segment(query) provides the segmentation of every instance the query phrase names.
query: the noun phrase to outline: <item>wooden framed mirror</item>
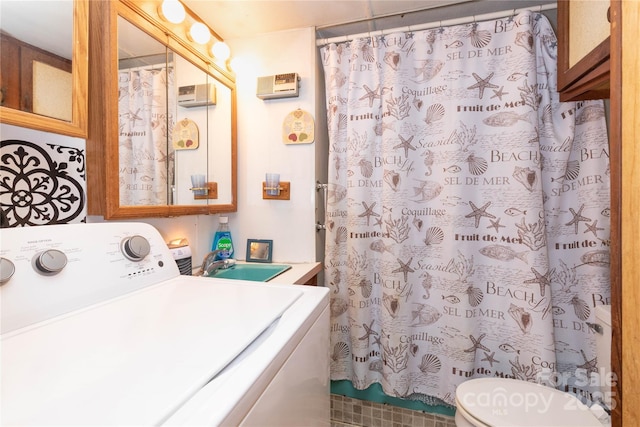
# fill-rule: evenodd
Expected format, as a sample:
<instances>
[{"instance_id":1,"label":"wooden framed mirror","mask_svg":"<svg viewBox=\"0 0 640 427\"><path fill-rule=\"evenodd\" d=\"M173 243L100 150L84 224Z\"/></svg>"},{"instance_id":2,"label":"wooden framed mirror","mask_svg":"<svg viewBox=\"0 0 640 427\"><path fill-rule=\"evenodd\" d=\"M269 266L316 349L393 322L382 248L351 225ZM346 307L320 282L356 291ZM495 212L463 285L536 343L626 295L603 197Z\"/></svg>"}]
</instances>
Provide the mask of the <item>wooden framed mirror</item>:
<instances>
[{"instance_id":1,"label":"wooden framed mirror","mask_svg":"<svg viewBox=\"0 0 640 427\"><path fill-rule=\"evenodd\" d=\"M122 0L117 2L97 1L91 3L90 18L92 28L91 49L101 54L91 59L91 77L90 136L87 144L88 212L93 215L103 215L106 219L175 216L236 211L236 89L233 75L211 59L179 34L179 29L170 28L156 16L160 1L134 2Z\"/></svg>"},{"instance_id":2,"label":"wooden framed mirror","mask_svg":"<svg viewBox=\"0 0 640 427\"><path fill-rule=\"evenodd\" d=\"M0 2L0 15L2 20L0 74L0 122L8 124L77 137L85 138L87 134L88 78L88 0L54 0L46 2L29 2L7 1Z\"/></svg>"}]
</instances>

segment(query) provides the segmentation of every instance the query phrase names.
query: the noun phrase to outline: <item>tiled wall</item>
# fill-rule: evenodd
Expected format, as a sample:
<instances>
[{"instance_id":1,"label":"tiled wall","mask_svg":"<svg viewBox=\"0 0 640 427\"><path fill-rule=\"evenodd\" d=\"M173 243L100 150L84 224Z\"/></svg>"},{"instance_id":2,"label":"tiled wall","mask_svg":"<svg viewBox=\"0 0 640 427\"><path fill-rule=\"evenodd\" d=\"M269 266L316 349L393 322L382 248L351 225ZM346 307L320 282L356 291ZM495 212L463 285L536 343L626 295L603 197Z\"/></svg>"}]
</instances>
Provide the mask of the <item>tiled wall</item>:
<instances>
[{"instance_id":1,"label":"tiled wall","mask_svg":"<svg viewBox=\"0 0 640 427\"><path fill-rule=\"evenodd\" d=\"M0 124L0 164L2 168L3 191L0 197L0 204L8 227L17 227L86 222L86 198L85 143L83 139L37 131L4 124Z\"/></svg>"},{"instance_id":2,"label":"tiled wall","mask_svg":"<svg viewBox=\"0 0 640 427\"><path fill-rule=\"evenodd\" d=\"M353 426L372 427L455 427L455 425L453 417L416 411L379 403L359 400L344 396L331 394L331 427L349 427Z\"/></svg>"}]
</instances>

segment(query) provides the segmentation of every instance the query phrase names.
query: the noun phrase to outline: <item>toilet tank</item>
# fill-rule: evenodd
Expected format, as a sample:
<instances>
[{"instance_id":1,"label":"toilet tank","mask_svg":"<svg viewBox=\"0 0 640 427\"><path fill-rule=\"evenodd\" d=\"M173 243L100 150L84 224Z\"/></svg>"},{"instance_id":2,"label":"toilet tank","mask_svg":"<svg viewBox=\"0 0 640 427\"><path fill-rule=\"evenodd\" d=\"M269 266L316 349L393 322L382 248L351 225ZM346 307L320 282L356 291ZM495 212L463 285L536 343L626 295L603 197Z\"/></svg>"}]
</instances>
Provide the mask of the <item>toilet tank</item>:
<instances>
[{"instance_id":1,"label":"toilet tank","mask_svg":"<svg viewBox=\"0 0 640 427\"><path fill-rule=\"evenodd\" d=\"M603 395L603 402L611 409L611 382L612 378L610 377L611 367L611 305L599 305L595 309L596 324L601 328L597 328L598 332L596 335L596 350L598 369L598 373L601 374L599 387ZM612 381L616 381L615 377Z\"/></svg>"}]
</instances>

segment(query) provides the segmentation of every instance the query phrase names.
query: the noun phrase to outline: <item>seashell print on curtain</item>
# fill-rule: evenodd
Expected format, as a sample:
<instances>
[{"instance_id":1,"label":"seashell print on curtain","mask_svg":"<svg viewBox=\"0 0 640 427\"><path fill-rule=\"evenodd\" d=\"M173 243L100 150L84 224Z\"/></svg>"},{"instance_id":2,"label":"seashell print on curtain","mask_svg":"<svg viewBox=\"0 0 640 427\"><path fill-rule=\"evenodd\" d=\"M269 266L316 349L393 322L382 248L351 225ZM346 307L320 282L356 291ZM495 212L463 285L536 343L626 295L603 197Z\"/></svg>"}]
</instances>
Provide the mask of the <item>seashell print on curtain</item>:
<instances>
[{"instance_id":1,"label":"seashell print on curtain","mask_svg":"<svg viewBox=\"0 0 640 427\"><path fill-rule=\"evenodd\" d=\"M321 48L325 74L330 144L325 276L331 291L332 380L349 380L359 390L378 382L387 395L434 404L454 405L455 386L474 377L506 377L538 382L576 393L586 399L595 398L593 386L583 379L596 373L595 333L590 329L597 305L609 303L609 154L603 102L560 103L556 91L556 38L547 19L539 13L526 12L504 19L354 40Z\"/></svg>"}]
</instances>

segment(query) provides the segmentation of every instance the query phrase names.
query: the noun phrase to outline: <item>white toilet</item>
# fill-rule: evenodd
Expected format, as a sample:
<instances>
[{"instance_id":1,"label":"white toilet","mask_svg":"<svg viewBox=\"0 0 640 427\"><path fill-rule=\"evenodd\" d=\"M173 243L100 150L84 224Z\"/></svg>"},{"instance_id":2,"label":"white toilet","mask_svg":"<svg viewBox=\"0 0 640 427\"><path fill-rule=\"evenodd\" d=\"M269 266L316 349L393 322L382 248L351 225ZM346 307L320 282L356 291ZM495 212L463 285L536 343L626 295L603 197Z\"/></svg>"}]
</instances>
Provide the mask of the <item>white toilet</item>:
<instances>
[{"instance_id":1,"label":"white toilet","mask_svg":"<svg viewBox=\"0 0 640 427\"><path fill-rule=\"evenodd\" d=\"M455 422L457 427L496 427L501 426L520 427L529 426L542 427L564 426L589 427L602 427L610 424L609 418L604 410L598 405L589 408L583 404L574 395L535 383L505 378L478 378L461 383L456 390L456 407ZM605 368L607 373L610 371L611 331L611 317L610 306L598 306L596 310L596 324L602 328L602 334L598 333L596 338L597 354L600 369ZM610 407L611 402L605 402Z\"/></svg>"}]
</instances>

